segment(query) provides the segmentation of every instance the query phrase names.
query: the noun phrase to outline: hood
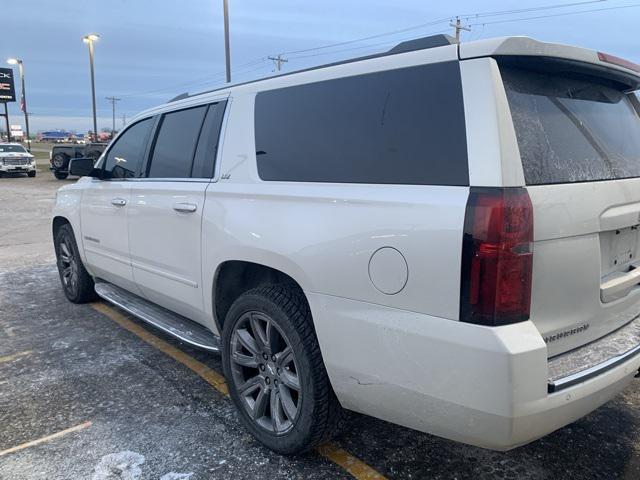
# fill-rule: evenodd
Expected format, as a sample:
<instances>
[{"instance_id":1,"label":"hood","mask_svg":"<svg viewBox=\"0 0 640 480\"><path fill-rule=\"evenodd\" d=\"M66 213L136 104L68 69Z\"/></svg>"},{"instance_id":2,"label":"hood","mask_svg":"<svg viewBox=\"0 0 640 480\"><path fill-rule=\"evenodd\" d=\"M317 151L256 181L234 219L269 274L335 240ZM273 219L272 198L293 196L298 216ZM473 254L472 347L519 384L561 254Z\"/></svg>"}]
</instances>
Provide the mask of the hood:
<instances>
[{"instance_id":1,"label":"hood","mask_svg":"<svg viewBox=\"0 0 640 480\"><path fill-rule=\"evenodd\" d=\"M16 158L14 157L23 158L25 157L29 158L33 158L35 156L27 152L0 152L0 158Z\"/></svg>"}]
</instances>

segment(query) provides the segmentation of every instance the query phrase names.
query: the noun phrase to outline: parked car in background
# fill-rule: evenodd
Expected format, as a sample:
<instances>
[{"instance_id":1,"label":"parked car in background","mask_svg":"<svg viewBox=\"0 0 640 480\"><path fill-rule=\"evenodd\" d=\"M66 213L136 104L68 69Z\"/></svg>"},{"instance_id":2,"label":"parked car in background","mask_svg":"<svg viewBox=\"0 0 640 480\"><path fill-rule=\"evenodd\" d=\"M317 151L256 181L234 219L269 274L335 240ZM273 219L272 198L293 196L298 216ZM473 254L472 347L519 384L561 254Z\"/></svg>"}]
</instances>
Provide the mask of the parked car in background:
<instances>
[{"instance_id":1,"label":"parked car in background","mask_svg":"<svg viewBox=\"0 0 640 480\"><path fill-rule=\"evenodd\" d=\"M56 178L61 180L67 178L69 174L68 168L70 159L81 158L92 158L97 160L106 147L107 143L97 143L79 144L58 144L53 146L50 152L50 169Z\"/></svg>"},{"instance_id":2,"label":"parked car in background","mask_svg":"<svg viewBox=\"0 0 640 480\"><path fill-rule=\"evenodd\" d=\"M36 166L35 157L22 145L18 143L0 143L0 175L18 173L25 173L30 177L36 177Z\"/></svg>"},{"instance_id":3,"label":"parked car in background","mask_svg":"<svg viewBox=\"0 0 640 480\"><path fill-rule=\"evenodd\" d=\"M51 228L63 290L70 302L86 302L98 295L188 343L221 353L229 392L247 429L268 447L282 453L299 452L319 444L335 432L343 407L436 435L499 451L526 444L582 417L616 395L634 378L640 365L640 104L633 92L640 88L640 66L596 51L514 37L455 44L450 37L438 36L402 43L386 53L187 96L141 113L119 134L97 164L85 159L72 162L72 172L88 176L59 190ZM576 443L586 433L576 428Z\"/></svg>"}]
</instances>

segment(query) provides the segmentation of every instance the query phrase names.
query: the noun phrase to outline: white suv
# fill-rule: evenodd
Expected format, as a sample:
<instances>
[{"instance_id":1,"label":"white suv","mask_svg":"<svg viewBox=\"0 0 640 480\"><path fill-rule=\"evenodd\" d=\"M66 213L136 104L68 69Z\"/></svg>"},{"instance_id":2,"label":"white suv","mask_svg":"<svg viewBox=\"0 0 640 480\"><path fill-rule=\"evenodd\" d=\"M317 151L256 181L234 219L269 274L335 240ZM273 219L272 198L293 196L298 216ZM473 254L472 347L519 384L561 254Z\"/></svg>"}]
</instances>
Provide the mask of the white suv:
<instances>
[{"instance_id":1,"label":"white suv","mask_svg":"<svg viewBox=\"0 0 640 480\"><path fill-rule=\"evenodd\" d=\"M268 447L283 453L299 452L321 442L335 430L343 407L433 434L487 448L505 450L532 441L587 414L624 388L640 368L640 105L634 93L640 86L640 66L606 54L517 37L456 44L442 35L400 44L390 52L181 98L142 113L115 140L95 165L76 159L71 173L88 175L58 192L52 228L65 295L73 302L88 301L94 293L187 342L211 350L221 350L229 391L247 428Z\"/></svg>"}]
</instances>

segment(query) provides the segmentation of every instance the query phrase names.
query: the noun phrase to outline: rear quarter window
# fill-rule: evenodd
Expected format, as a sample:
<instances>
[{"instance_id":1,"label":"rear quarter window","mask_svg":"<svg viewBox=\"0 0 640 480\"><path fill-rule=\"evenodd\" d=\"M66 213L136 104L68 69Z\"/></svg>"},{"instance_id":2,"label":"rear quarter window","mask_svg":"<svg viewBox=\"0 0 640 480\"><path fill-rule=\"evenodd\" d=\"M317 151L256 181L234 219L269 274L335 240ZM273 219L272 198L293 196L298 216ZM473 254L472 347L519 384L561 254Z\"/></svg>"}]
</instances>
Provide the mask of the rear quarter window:
<instances>
[{"instance_id":1,"label":"rear quarter window","mask_svg":"<svg viewBox=\"0 0 640 480\"><path fill-rule=\"evenodd\" d=\"M279 181L392 184L469 185L464 113L459 62L446 62L343 78L263 92L256 96L255 113L256 157L259 176L264 180Z\"/></svg>"},{"instance_id":2,"label":"rear quarter window","mask_svg":"<svg viewBox=\"0 0 640 480\"><path fill-rule=\"evenodd\" d=\"M636 109L637 99L617 89L611 84L593 77L573 77L548 74L510 67L502 67L501 71L519 147L526 184L531 185L613 180L640 176L640 118Z\"/></svg>"}]
</instances>

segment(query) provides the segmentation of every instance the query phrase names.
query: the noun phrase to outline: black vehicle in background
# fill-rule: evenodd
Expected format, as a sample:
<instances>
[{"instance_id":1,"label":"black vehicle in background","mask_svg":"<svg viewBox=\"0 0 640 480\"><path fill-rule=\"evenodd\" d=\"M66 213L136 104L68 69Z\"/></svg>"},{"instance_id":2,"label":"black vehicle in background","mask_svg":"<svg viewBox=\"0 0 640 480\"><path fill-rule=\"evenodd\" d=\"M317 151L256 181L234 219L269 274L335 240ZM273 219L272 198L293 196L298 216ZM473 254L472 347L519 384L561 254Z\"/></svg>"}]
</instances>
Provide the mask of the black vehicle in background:
<instances>
[{"instance_id":1,"label":"black vehicle in background","mask_svg":"<svg viewBox=\"0 0 640 480\"><path fill-rule=\"evenodd\" d=\"M56 178L60 180L66 179L69 174L69 163L71 159L80 158L90 158L97 159L105 149L108 143L89 143L87 144L59 144L52 147L50 154L50 169Z\"/></svg>"}]
</instances>

